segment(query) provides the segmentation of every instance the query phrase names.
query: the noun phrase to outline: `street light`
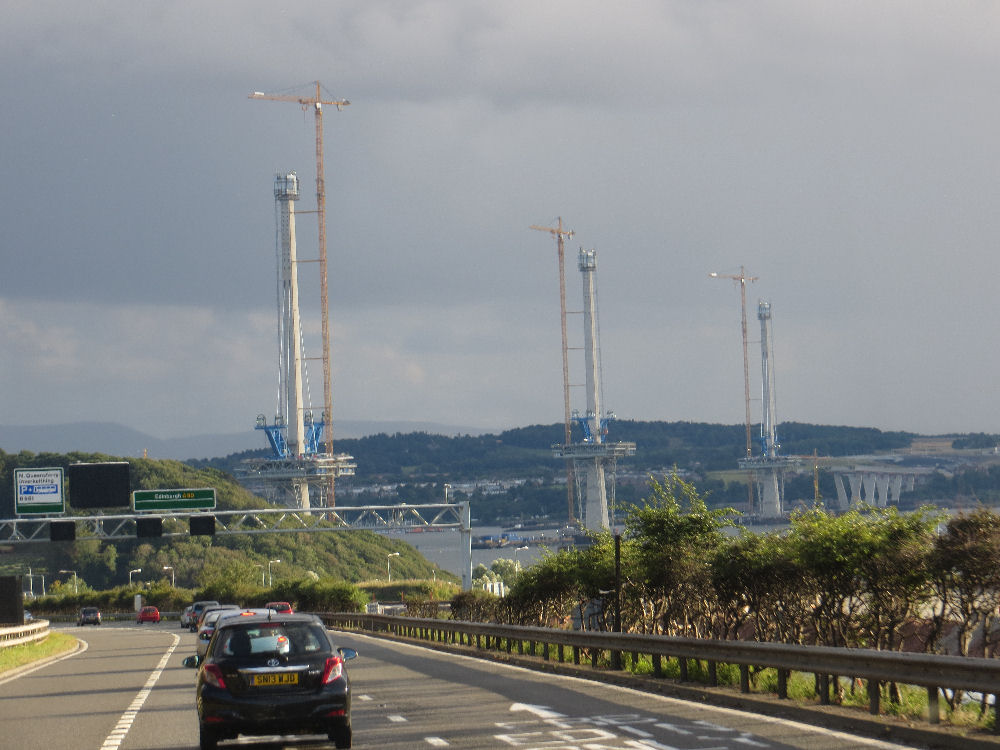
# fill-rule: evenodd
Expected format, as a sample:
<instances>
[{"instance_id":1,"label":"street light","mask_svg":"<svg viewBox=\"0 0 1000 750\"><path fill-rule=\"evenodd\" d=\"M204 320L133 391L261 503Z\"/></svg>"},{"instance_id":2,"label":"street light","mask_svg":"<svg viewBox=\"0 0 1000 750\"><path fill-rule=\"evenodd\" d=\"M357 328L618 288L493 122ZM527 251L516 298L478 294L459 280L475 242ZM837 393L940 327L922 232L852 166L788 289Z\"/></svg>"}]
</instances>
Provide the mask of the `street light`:
<instances>
[{"instance_id":1,"label":"street light","mask_svg":"<svg viewBox=\"0 0 1000 750\"><path fill-rule=\"evenodd\" d=\"M141 573L142 569L140 568L138 569L130 570L129 573L129 585L131 586L133 582L132 579L132 575L135 573Z\"/></svg>"},{"instance_id":2,"label":"street light","mask_svg":"<svg viewBox=\"0 0 1000 750\"><path fill-rule=\"evenodd\" d=\"M171 573L171 584L172 588L175 588L175 571L173 566L163 566L163 570L165 571L169 570Z\"/></svg>"},{"instance_id":3,"label":"street light","mask_svg":"<svg viewBox=\"0 0 1000 750\"><path fill-rule=\"evenodd\" d=\"M265 569L264 571L265 566L262 564L254 564L261 569L261 587L263 588L265 585Z\"/></svg>"},{"instance_id":4,"label":"street light","mask_svg":"<svg viewBox=\"0 0 1000 750\"><path fill-rule=\"evenodd\" d=\"M60 570L59 573L71 574L73 575L74 589L74 595L78 594L78 588L77 575L75 571L69 570Z\"/></svg>"},{"instance_id":5,"label":"street light","mask_svg":"<svg viewBox=\"0 0 1000 750\"><path fill-rule=\"evenodd\" d=\"M273 586L273 581L271 573L271 563L279 563L282 561L279 559L274 560L269 560L268 565L268 586L269 588Z\"/></svg>"},{"instance_id":6,"label":"street light","mask_svg":"<svg viewBox=\"0 0 1000 750\"><path fill-rule=\"evenodd\" d=\"M400 552L395 552L387 554L387 572L388 582L391 583L391 577L390 558L400 556Z\"/></svg>"},{"instance_id":7,"label":"street light","mask_svg":"<svg viewBox=\"0 0 1000 750\"><path fill-rule=\"evenodd\" d=\"M526 545L524 546L518 547L514 549L514 557L513 561L515 565L515 569L519 569L517 557L517 552L521 551L525 551L530 548Z\"/></svg>"}]
</instances>

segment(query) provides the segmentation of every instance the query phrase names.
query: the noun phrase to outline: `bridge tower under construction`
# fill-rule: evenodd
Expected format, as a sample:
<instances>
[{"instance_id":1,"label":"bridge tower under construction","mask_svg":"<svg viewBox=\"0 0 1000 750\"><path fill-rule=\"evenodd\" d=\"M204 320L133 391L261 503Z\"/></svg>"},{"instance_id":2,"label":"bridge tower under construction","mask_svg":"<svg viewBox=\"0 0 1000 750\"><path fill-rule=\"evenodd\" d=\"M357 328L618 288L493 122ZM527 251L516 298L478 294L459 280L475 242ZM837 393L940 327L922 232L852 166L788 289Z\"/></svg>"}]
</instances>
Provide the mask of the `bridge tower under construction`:
<instances>
[{"instance_id":1,"label":"bridge tower under construction","mask_svg":"<svg viewBox=\"0 0 1000 750\"><path fill-rule=\"evenodd\" d=\"M274 502L296 508L324 507L329 505L326 493L330 478L355 473L351 456L331 455L322 451L325 422L322 417L315 418L310 404L308 380L300 314L295 202L299 200L299 182L295 172L278 173L274 182L276 230L278 339L278 385L274 421L269 424L265 415L258 414L256 428L266 434L272 453L268 459L249 459L239 474L240 482Z\"/></svg>"},{"instance_id":2,"label":"bridge tower under construction","mask_svg":"<svg viewBox=\"0 0 1000 750\"><path fill-rule=\"evenodd\" d=\"M612 494L614 490L614 475L618 457L635 455L635 443L627 442L610 443L606 441L608 422L615 417L610 411L602 417L602 389L596 283L597 257L596 250L579 250L578 267L582 275L583 289L584 365L585 372L586 412L583 416L575 411L573 415L583 434L582 442L553 446L556 457L572 459L575 466L573 474L583 482L582 523L588 530L597 531L609 529L611 521L607 493L606 465L612 468Z\"/></svg>"},{"instance_id":3,"label":"bridge tower under construction","mask_svg":"<svg viewBox=\"0 0 1000 750\"><path fill-rule=\"evenodd\" d=\"M770 301L759 300L758 305L758 316L761 334L761 361L762 415L760 427L760 454L741 461L740 466L751 472L757 487L758 499L757 515L764 519L773 519L782 516L784 501L784 473L787 468L797 462L793 459L779 455L780 446L777 440L776 419L776 400L773 367L772 318Z\"/></svg>"}]
</instances>

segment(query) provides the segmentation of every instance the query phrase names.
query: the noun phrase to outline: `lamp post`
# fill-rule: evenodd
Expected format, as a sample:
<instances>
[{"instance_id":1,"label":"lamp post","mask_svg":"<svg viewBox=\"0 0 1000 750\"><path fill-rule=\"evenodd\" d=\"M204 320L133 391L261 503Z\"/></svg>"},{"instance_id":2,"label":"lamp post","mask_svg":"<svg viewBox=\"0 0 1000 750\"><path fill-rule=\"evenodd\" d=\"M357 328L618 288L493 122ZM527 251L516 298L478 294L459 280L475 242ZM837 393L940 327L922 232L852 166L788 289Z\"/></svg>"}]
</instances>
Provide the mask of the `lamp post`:
<instances>
[{"instance_id":1,"label":"lamp post","mask_svg":"<svg viewBox=\"0 0 1000 750\"><path fill-rule=\"evenodd\" d=\"M391 572L390 561L392 557L396 557L400 556L400 552L396 552L387 554L387 572L388 582L391 583Z\"/></svg>"},{"instance_id":2,"label":"lamp post","mask_svg":"<svg viewBox=\"0 0 1000 750\"><path fill-rule=\"evenodd\" d=\"M142 569L140 568L138 569L134 569L129 571L129 586L132 586L133 582L132 576L136 573L141 573Z\"/></svg>"},{"instance_id":3,"label":"lamp post","mask_svg":"<svg viewBox=\"0 0 1000 750\"><path fill-rule=\"evenodd\" d=\"M518 547L514 549L514 557L513 561L515 565L515 569L519 569L519 566L517 558L517 553L520 551L525 551L530 548L526 545L524 546Z\"/></svg>"},{"instance_id":4,"label":"lamp post","mask_svg":"<svg viewBox=\"0 0 1000 750\"><path fill-rule=\"evenodd\" d=\"M78 584L77 575L75 571L69 570L60 570L59 573L72 574L73 578L74 588L74 595L78 594Z\"/></svg>"},{"instance_id":5,"label":"lamp post","mask_svg":"<svg viewBox=\"0 0 1000 750\"><path fill-rule=\"evenodd\" d=\"M175 588L175 571L173 566L163 566L163 570L165 571L169 570L171 573L171 584L172 588Z\"/></svg>"},{"instance_id":6,"label":"lamp post","mask_svg":"<svg viewBox=\"0 0 1000 750\"><path fill-rule=\"evenodd\" d=\"M268 560L268 586L269 588L273 586L273 581L271 571L271 563L280 563L281 561L280 559Z\"/></svg>"},{"instance_id":7,"label":"lamp post","mask_svg":"<svg viewBox=\"0 0 1000 750\"><path fill-rule=\"evenodd\" d=\"M262 564L255 564L261 571L261 587L263 588L265 585L265 569L264 571L265 566Z\"/></svg>"}]
</instances>

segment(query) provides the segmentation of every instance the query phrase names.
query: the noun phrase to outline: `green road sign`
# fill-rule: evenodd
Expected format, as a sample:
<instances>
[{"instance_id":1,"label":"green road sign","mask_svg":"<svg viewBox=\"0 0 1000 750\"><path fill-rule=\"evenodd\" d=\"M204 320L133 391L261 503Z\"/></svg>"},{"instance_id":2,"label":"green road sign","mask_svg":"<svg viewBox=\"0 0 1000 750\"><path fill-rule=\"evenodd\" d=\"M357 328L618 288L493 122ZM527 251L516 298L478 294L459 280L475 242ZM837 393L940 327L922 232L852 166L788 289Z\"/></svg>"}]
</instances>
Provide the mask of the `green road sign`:
<instances>
[{"instance_id":1,"label":"green road sign","mask_svg":"<svg viewBox=\"0 0 1000 750\"><path fill-rule=\"evenodd\" d=\"M135 511L158 511L216 509L216 492L214 488L189 489L137 490L133 492L133 507Z\"/></svg>"},{"instance_id":2,"label":"green road sign","mask_svg":"<svg viewBox=\"0 0 1000 750\"><path fill-rule=\"evenodd\" d=\"M34 514L65 513L64 492L64 473L62 468L39 468L37 469L15 469L15 511L16 515Z\"/></svg>"}]
</instances>

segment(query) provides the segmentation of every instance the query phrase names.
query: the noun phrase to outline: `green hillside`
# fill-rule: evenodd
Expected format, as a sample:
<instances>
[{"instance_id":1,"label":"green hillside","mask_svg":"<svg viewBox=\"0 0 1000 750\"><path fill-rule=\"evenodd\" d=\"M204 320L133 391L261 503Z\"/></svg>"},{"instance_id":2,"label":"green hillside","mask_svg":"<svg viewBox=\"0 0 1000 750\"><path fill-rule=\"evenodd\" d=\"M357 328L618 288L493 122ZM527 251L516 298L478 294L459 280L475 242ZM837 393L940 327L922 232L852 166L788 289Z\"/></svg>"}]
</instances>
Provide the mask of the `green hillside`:
<instances>
[{"instance_id":1,"label":"green hillside","mask_svg":"<svg viewBox=\"0 0 1000 750\"><path fill-rule=\"evenodd\" d=\"M332 578L352 582L375 580L384 575L387 554L400 552L393 565L395 575L404 578L432 578L436 568L408 544L367 531L346 531L149 539L108 542L90 540L67 543L44 543L21 545L0 545L0 575L23 574L30 568L49 572L51 581L56 571L72 570L92 588L103 589L129 582L129 570L142 569L144 581L157 577L170 578L164 567L172 567L177 587L200 588L219 580L236 576L259 580L270 559L282 561L271 565L274 579ZM131 489L215 487L219 510L269 507L264 501L247 492L228 475L216 468L195 468L177 461L129 458ZM18 468L67 467L70 463L122 460L99 454L7 454L0 450L0 516L13 517L13 470Z\"/></svg>"}]
</instances>

